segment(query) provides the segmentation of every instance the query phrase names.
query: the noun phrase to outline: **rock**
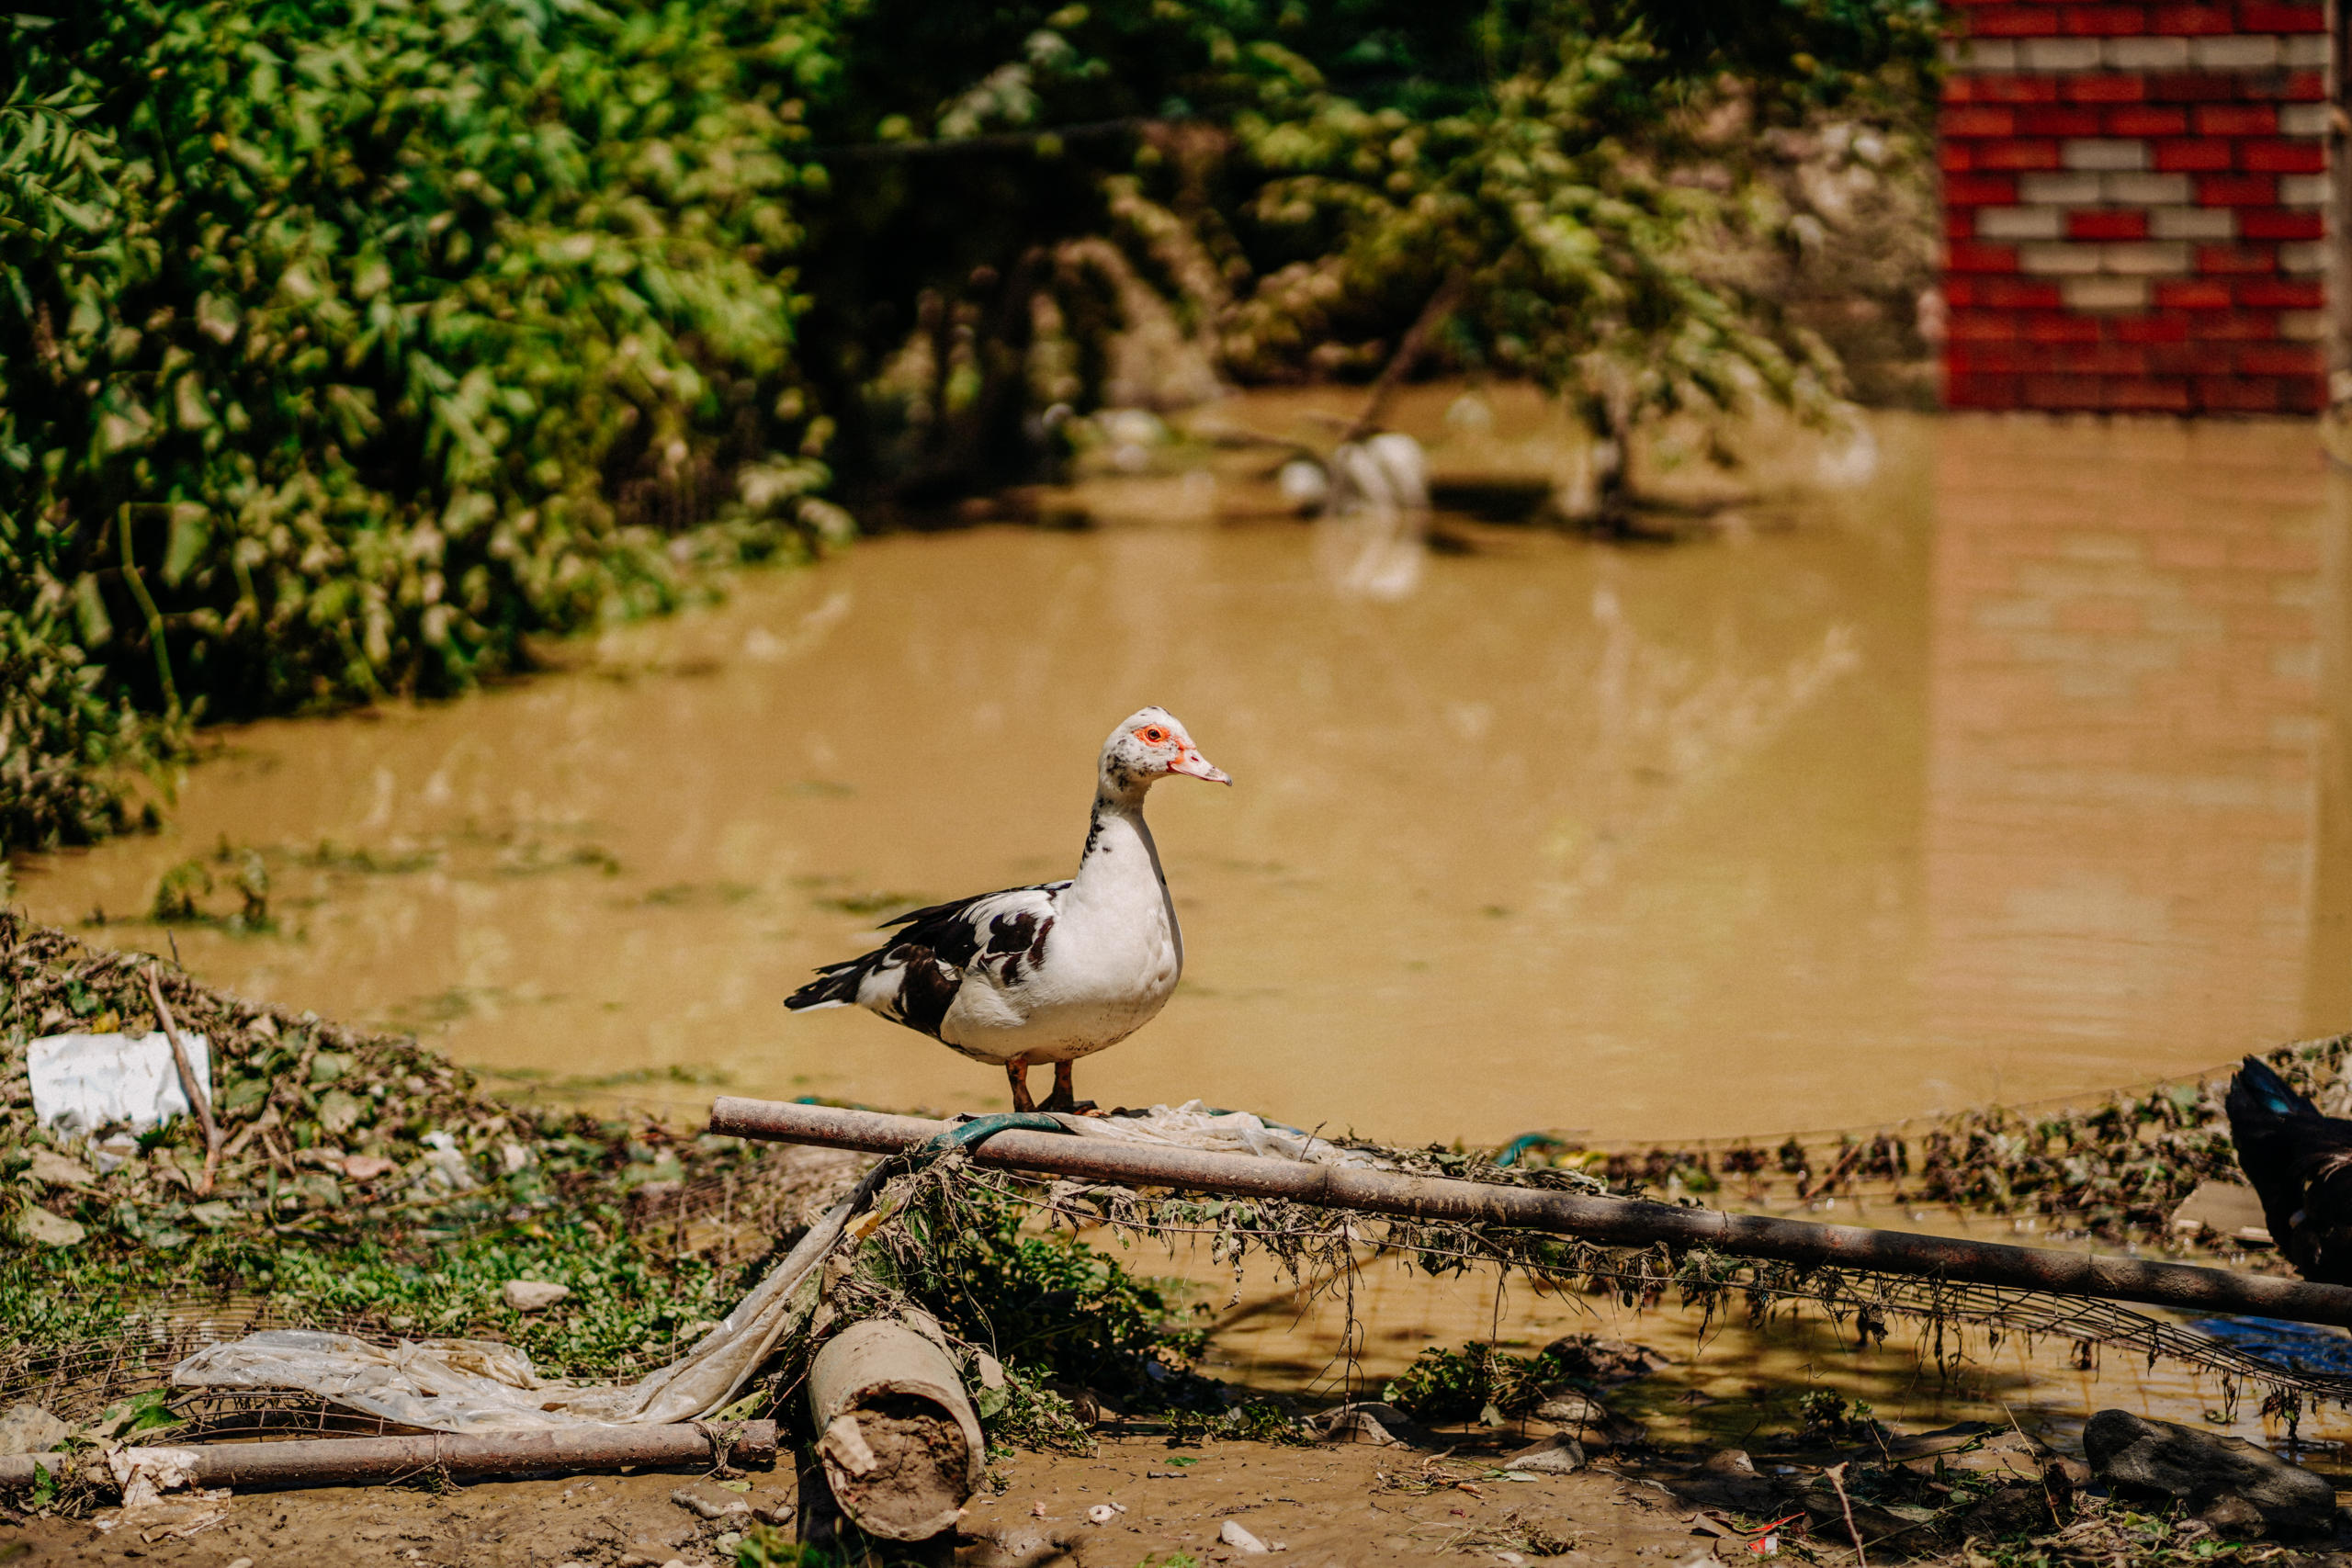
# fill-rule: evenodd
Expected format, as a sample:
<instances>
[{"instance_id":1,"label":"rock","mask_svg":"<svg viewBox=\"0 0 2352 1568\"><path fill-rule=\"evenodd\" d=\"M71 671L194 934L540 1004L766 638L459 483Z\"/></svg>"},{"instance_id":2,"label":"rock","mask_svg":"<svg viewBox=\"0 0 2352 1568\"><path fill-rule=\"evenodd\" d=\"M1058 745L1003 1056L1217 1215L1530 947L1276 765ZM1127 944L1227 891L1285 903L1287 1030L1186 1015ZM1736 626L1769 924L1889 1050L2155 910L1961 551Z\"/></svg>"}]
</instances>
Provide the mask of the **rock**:
<instances>
[{"instance_id":1,"label":"rock","mask_svg":"<svg viewBox=\"0 0 2352 1568\"><path fill-rule=\"evenodd\" d=\"M1505 1457L1500 1462L1503 1469L1539 1474L1567 1474L1584 1469L1588 1461L1585 1450L1574 1438L1556 1434Z\"/></svg>"},{"instance_id":2,"label":"rock","mask_svg":"<svg viewBox=\"0 0 2352 1568\"><path fill-rule=\"evenodd\" d=\"M1621 1447L1638 1442L1645 1434L1641 1423L1613 1412L1590 1396L1572 1390L1548 1394L1533 1413L1535 1417L1570 1429L1571 1434L1589 1447Z\"/></svg>"},{"instance_id":3,"label":"rock","mask_svg":"<svg viewBox=\"0 0 2352 1568\"><path fill-rule=\"evenodd\" d=\"M28 1172L34 1179L48 1185L75 1188L91 1186L96 1179L95 1173L74 1159L48 1149L36 1149L31 1156Z\"/></svg>"},{"instance_id":4,"label":"rock","mask_svg":"<svg viewBox=\"0 0 2352 1568\"><path fill-rule=\"evenodd\" d=\"M1940 1517L1936 1509L1895 1502L1873 1502L1851 1495L1851 1487L1842 1502L1826 1480L1816 1479L1799 1497L1809 1517L1811 1536L1816 1540L1844 1543L1850 1540L1846 1522L1850 1512L1853 1531L1868 1543L1900 1540L1911 1549L1927 1550L1934 1544Z\"/></svg>"},{"instance_id":5,"label":"rock","mask_svg":"<svg viewBox=\"0 0 2352 1568\"><path fill-rule=\"evenodd\" d=\"M1996 1539L2046 1532L2057 1525L2047 1495L2040 1485L2018 1483L1996 1487L1962 1514L1960 1522L1963 1536L1984 1539Z\"/></svg>"},{"instance_id":6,"label":"rock","mask_svg":"<svg viewBox=\"0 0 2352 1568\"><path fill-rule=\"evenodd\" d=\"M1668 1364L1666 1358L1654 1350L1631 1342L1589 1334L1566 1336L1549 1344L1544 1353L1558 1365L1564 1377L1605 1386L1639 1378Z\"/></svg>"},{"instance_id":7,"label":"rock","mask_svg":"<svg viewBox=\"0 0 2352 1568\"><path fill-rule=\"evenodd\" d=\"M542 1311L564 1300L571 1293L568 1287L537 1280L514 1280L505 1283L502 1291L502 1297L507 1306L514 1311L527 1313Z\"/></svg>"},{"instance_id":8,"label":"rock","mask_svg":"<svg viewBox=\"0 0 2352 1568\"><path fill-rule=\"evenodd\" d=\"M28 1205L18 1215L16 1222L17 1232L23 1239L39 1245L62 1247L78 1246L86 1235L82 1224L36 1205Z\"/></svg>"},{"instance_id":9,"label":"rock","mask_svg":"<svg viewBox=\"0 0 2352 1568\"><path fill-rule=\"evenodd\" d=\"M2255 1510L2269 1535L2306 1535L2333 1529L2335 1490L2328 1481L2239 1438L2214 1435L2172 1423L2151 1420L2118 1408L2098 1412L2085 1427L2084 1445L2095 1476L2122 1495L2182 1499L2201 1515L2225 1497L2238 1499Z\"/></svg>"},{"instance_id":10,"label":"rock","mask_svg":"<svg viewBox=\"0 0 2352 1568\"><path fill-rule=\"evenodd\" d=\"M2244 1498L2234 1495L2223 1495L2195 1517L2216 1535L2226 1540L2259 1540L2267 1533L2267 1522L2259 1509Z\"/></svg>"},{"instance_id":11,"label":"rock","mask_svg":"<svg viewBox=\"0 0 2352 1568\"><path fill-rule=\"evenodd\" d=\"M28 1404L19 1404L0 1414L0 1454L14 1455L53 1452L74 1428L41 1407Z\"/></svg>"},{"instance_id":12,"label":"rock","mask_svg":"<svg viewBox=\"0 0 2352 1568\"><path fill-rule=\"evenodd\" d=\"M715 1500L685 1488L680 1488L670 1494L673 1503L692 1512L706 1520L716 1521L732 1517L750 1517L752 1510L748 1502L739 1496Z\"/></svg>"},{"instance_id":13,"label":"rock","mask_svg":"<svg viewBox=\"0 0 2352 1568\"><path fill-rule=\"evenodd\" d=\"M1343 1405L1325 1417L1324 1434L1328 1440L1344 1443L1398 1444L1418 1448L1439 1447L1433 1436L1393 1405L1377 1402L1363 1402Z\"/></svg>"},{"instance_id":14,"label":"rock","mask_svg":"<svg viewBox=\"0 0 2352 1568\"><path fill-rule=\"evenodd\" d=\"M1742 1450L1727 1449L1710 1456L1702 1464L1669 1483L1668 1490L1678 1497L1702 1506L1724 1508L1753 1514L1765 1512L1781 1499L1782 1490L1772 1479L1758 1473L1750 1457Z\"/></svg>"},{"instance_id":15,"label":"rock","mask_svg":"<svg viewBox=\"0 0 2352 1568\"><path fill-rule=\"evenodd\" d=\"M2004 1424L1964 1422L1922 1434L1891 1437L1884 1443L1884 1455L1915 1473L1932 1476L1938 1468L1994 1475L2020 1482L2041 1483L2049 1466L2058 1466L2075 1488L2090 1481L2089 1467ZM1875 1448L1858 1457L1874 1461L1881 1456Z\"/></svg>"},{"instance_id":16,"label":"rock","mask_svg":"<svg viewBox=\"0 0 2352 1568\"><path fill-rule=\"evenodd\" d=\"M1243 1555L1267 1554L1271 1550L1266 1543L1240 1524L1238 1520L1227 1519L1220 1529L1219 1540Z\"/></svg>"}]
</instances>

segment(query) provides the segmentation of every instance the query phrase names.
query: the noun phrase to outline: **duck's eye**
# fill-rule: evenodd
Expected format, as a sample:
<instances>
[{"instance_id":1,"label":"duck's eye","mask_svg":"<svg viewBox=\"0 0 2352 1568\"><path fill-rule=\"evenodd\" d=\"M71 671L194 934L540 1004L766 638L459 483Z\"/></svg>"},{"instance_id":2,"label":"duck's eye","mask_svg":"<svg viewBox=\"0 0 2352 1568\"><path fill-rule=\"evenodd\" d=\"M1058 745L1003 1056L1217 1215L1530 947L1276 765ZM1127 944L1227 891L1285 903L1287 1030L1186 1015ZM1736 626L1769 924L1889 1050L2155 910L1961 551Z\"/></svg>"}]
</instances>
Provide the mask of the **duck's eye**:
<instances>
[{"instance_id":1,"label":"duck's eye","mask_svg":"<svg viewBox=\"0 0 2352 1568\"><path fill-rule=\"evenodd\" d=\"M1168 739L1168 731L1159 726L1148 726L1135 732L1137 738L1148 745L1157 746L1164 743Z\"/></svg>"}]
</instances>

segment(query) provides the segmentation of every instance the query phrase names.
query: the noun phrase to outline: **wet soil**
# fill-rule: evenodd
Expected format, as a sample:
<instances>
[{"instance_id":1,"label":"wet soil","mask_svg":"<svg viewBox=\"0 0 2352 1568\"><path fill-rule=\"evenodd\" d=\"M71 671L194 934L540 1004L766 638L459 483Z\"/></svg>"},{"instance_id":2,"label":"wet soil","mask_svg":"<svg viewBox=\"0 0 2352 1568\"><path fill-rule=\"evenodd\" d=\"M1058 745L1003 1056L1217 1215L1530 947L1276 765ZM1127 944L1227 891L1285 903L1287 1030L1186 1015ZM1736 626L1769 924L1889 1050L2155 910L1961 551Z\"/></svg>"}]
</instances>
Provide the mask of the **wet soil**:
<instances>
[{"instance_id":1,"label":"wet soil","mask_svg":"<svg viewBox=\"0 0 2352 1568\"><path fill-rule=\"evenodd\" d=\"M1439 1484L1423 1453L1395 1447L1289 1448L1238 1442L1173 1450L1162 1438L1110 1438L1090 1458L1022 1454L999 1466L1008 1490L975 1498L967 1514L956 1562L978 1568L1053 1563L1124 1568L1181 1551L1206 1562L1242 1555L1219 1537L1230 1518L1300 1567L1460 1562L1466 1548L1491 1563L1497 1551L1548 1548L1556 1562L1683 1562L1708 1550L1682 1506L1652 1483L1599 1470L1513 1483ZM228 1568L242 1557L256 1568L296 1563L461 1565L465 1568L657 1568L675 1561L695 1568L733 1561L716 1542L737 1523L705 1520L671 1499L682 1488L722 1504L739 1495L687 1476L646 1474L470 1484L444 1492L328 1488L230 1498L224 1505L164 1504L102 1533L86 1521L46 1519L0 1534L0 1553L20 1540L32 1548L20 1563ZM753 1472L745 1502L772 1510L795 1503L798 1491L789 1472ZM182 1540L167 1534L219 1508L225 1517ZM1123 1505L1108 1524L1090 1523L1090 1508Z\"/></svg>"}]
</instances>

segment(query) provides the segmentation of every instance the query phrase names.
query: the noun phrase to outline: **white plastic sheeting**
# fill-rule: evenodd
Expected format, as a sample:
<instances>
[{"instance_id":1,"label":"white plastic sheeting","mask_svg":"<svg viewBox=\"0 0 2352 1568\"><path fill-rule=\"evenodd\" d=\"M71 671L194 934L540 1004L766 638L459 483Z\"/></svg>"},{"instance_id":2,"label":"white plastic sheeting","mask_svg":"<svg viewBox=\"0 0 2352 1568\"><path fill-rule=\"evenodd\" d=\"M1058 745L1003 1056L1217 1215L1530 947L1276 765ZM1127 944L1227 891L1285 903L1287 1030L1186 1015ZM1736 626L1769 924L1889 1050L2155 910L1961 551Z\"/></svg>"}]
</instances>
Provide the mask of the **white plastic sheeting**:
<instances>
[{"instance_id":1,"label":"white plastic sheeting","mask_svg":"<svg viewBox=\"0 0 2352 1568\"><path fill-rule=\"evenodd\" d=\"M297 1389L337 1404L423 1429L469 1433L593 1424L673 1424L708 1417L729 1404L785 1336L808 1322L818 1304L825 1260L879 1179L878 1169L846 1201L829 1213L720 1324L678 1360L631 1384L581 1384L540 1378L523 1351L512 1346L469 1340L429 1340L380 1347L345 1334L274 1329L200 1350L174 1368L172 1382L182 1389ZM1377 1165L1374 1158L1243 1112L1215 1112L1195 1100L1179 1108L1155 1107L1144 1117L1059 1117L1065 1126L1080 1135L1344 1165Z\"/></svg>"},{"instance_id":2,"label":"white plastic sheeting","mask_svg":"<svg viewBox=\"0 0 2352 1568\"><path fill-rule=\"evenodd\" d=\"M91 1134L104 1127L127 1125L141 1131L193 1111L182 1086L168 1037L160 1032L135 1038L119 1033L67 1034L36 1039L28 1048L28 1064L36 1117L41 1125L71 1134ZM208 1041L202 1034L180 1035L199 1088L209 1099L211 1090Z\"/></svg>"}]
</instances>

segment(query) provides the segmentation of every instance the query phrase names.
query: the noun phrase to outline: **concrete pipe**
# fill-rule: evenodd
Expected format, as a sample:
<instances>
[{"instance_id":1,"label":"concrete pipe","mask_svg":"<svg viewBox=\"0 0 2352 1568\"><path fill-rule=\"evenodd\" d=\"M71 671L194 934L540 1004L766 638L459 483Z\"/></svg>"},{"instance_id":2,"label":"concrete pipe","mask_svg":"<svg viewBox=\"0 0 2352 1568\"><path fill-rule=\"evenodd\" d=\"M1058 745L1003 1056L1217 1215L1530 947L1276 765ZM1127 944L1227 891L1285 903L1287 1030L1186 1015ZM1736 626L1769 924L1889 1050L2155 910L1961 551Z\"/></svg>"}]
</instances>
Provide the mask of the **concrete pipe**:
<instances>
[{"instance_id":1,"label":"concrete pipe","mask_svg":"<svg viewBox=\"0 0 2352 1568\"><path fill-rule=\"evenodd\" d=\"M897 1319L870 1319L854 1324L831 1338L817 1355L808 1377L808 1397L826 1480L843 1514L869 1535L902 1541L925 1540L953 1528L962 1508L984 1478L986 1442L954 1362L941 1346Z\"/></svg>"}]
</instances>

